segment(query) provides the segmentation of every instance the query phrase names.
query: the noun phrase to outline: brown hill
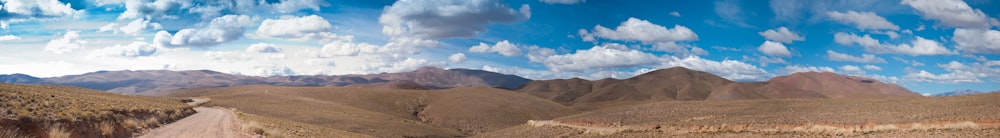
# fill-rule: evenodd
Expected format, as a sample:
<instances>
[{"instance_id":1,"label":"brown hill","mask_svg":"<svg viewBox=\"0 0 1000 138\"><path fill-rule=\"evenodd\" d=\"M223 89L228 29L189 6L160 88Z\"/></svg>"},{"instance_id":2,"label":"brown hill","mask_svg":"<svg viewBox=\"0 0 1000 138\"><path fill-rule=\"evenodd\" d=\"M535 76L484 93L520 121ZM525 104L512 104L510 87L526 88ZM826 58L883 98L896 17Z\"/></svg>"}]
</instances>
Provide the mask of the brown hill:
<instances>
[{"instance_id":1,"label":"brown hill","mask_svg":"<svg viewBox=\"0 0 1000 138\"><path fill-rule=\"evenodd\" d=\"M101 71L77 75L72 75L50 78L36 78L22 74L0 75L0 81L15 83L34 84L54 84L74 86L107 91L120 94L139 95L163 95L178 89L221 87L258 84L288 86L344 86L348 85L390 82L386 84L358 85L362 87L366 86L381 87L385 85L402 85L402 83L390 81L409 81L417 84L424 88L433 89L460 87L482 86L512 89L519 87L530 80L518 76L501 74L487 71L462 69L451 69L447 70L431 67L425 67L409 72L388 73L359 75L328 75L260 77L229 74L206 70L178 71L156 70L130 71ZM404 88L419 88L413 86L401 87Z\"/></svg>"},{"instance_id":2,"label":"brown hill","mask_svg":"<svg viewBox=\"0 0 1000 138\"><path fill-rule=\"evenodd\" d=\"M913 92L894 84L884 83L877 80L862 77L841 75L829 72L802 72L793 74L786 76L781 76L773 78L763 83L739 83L731 84L720 90L715 92L710 99L751 99L768 98L773 99L796 98L870 98L893 97L918 97L922 95Z\"/></svg>"},{"instance_id":3,"label":"brown hill","mask_svg":"<svg viewBox=\"0 0 1000 138\"><path fill-rule=\"evenodd\" d=\"M590 81L577 78L571 79L565 79L534 81L528 83L517 91L526 93L555 101L564 104L603 102L614 101L661 100L705 100L711 93L714 88L718 86L722 86L733 82L723 78L704 72L692 70L680 67L658 70L624 80L606 79L595 81Z\"/></svg>"},{"instance_id":4,"label":"brown hill","mask_svg":"<svg viewBox=\"0 0 1000 138\"><path fill-rule=\"evenodd\" d=\"M549 119L577 112L559 104L526 94L488 87L469 87L435 90L409 90L342 87L294 87L253 85L232 87L192 89L183 90L169 95L184 97L205 97L213 99L209 105L215 105L235 108L245 113L309 124L380 137L398 137L463 136L515 126L533 119Z\"/></svg>"},{"instance_id":5,"label":"brown hill","mask_svg":"<svg viewBox=\"0 0 1000 138\"><path fill-rule=\"evenodd\" d=\"M354 84L347 85L346 87L350 87L371 88L392 89L400 89L421 90L427 90L429 89L413 81L402 80L400 81L376 82L376 83Z\"/></svg>"},{"instance_id":6,"label":"brown hill","mask_svg":"<svg viewBox=\"0 0 1000 138\"><path fill-rule=\"evenodd\" d=\"M845 137L925 137L929 136L954 137L1000 137L1000 116L996 116L1000 111L1000 92L976 95L953 97L904 97L875 99L871 98L863 99L852 98L842 99L773 99L710 101L665 101L629 106L611 107L558 118L548 122L522 125L479 135L479 137Z\"/></svg>"},{"instance_id":7,"label":"brown hill","mask_svg":"<svg viewBox=\"0 0 1000 138\"><path fill-rule=\"evenodd\" d=\"M921 96L906 89L893 84L883 83L873 79L851 76L846 76L828 72L824 73L809 72L805 73L797 73L787 76L776 77L766 82L734 82L709 73L687 69L682 66L654 71L623 80L607 79L592 81L580 79L565 79L532 81L515 91L523 92L557 102L566 105L573 105L579 103L591 103L621 101L653 101L676 100L717 100L740 99L774 99L797 98L868 98Z\"/></svg>"},{"instance_id":8,"label":"brown hill","mask_svg":"<svg viewBox=\"0 0 1000 138\"><path fill-rule=\"evenodd\" d=\"M157 98L118 95L105 92L68 86L48 85L24 85L0 83L0 137L4 137L16 135L22 135L32 137L129 137L138 132L180 119L195 112L191 107L181 102Z\"/></svg>"}]
</instances>

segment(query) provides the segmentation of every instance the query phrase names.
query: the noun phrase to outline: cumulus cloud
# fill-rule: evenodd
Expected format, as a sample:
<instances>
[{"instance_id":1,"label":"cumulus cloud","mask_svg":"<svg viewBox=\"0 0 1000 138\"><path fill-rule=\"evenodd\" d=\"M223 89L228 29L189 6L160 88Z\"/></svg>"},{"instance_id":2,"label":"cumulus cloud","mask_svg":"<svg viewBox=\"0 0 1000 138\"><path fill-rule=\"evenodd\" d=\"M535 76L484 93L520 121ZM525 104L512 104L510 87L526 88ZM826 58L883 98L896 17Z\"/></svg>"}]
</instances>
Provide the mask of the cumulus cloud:
<instances>
[{"instance_id":1,"label":"cumulus cloud","mask_svg":"<svg viewBox=\"0 0 1000 138\"><path fill-rule=\"evenodd\" d=\"M58 0L4 0L0 6L0 17L0 28L7 29L10 23L14 23L38 19L52 18L72 16L82 12L71 8L70 4L62 2Z\"/></svg>"},{"instance_id":2,"label":"cumulus cloud","mask_svg":"<svg viewBox=\"0 0 1000 138\"><path fill-rule=\"evenodd\" d=\"M527 56L531 62L544 62L545 59L550 56L555 55L556 55L556 53L554 49L536 46L532 45L534 46L529 46L525 47L528 52Z\"/></svg>"},{"instance_id":3,"label":"cumulus cloud","mask_svg":"<svg viewBox=\"0 0 1000 138\"><path fill-rule=\"evenodd\" d=\"M249 16L243 15L227 15L213 19L208 23L200 27L194 28L183 29L177 32L172 35L165 31L161 31L156 34L154 38L154 44L166 47L209 47L236 40L242 37L245 31L244 27L247 26L253 25L254 21Z\"/></svg>"},{"instance_id":4,"label":"cumulus cloud","mask_svg":"<svg viewBox=\"0 0 1000 138\"><path fill-rule=\"evenodd\" d=\"M761 81L773 77L774 75L756 66L746 63L738 61L725 59L727 60L718 61L710 60L695 56L690 56L682 58L672 56L670 57L666 57L664 65L662 64L663 68L674 67L683 67L706 72L718 75L724 78L736 81Z\"/></svg>"},{"instance_id":5,"label":"cumulus cloud","mask_svg":"<svg viewBox=\"0 0 1000 138\"><path fill-rule=\"evenodd\" d=\"M832 19L841 23L845 24L849 24L854 26L859 29L866 30L898 30L899 26L895 25L884 18L875 14L871 12L862 12L850 11L844 12L834 11L830 11L825 14Z\"/></svg>"},{"instance_id":6,"label":"cumulus cloud","mask_svg":"<svg viewBox=\"0 0 1000 138\"><path fill-rule=\"evenodd\" d=\"M876 57L875 55L869 54L863 54L859 57L837 52L830 50L827 51L828 57L828 59L835 61L845 61L863 63L886 63L886 60L882 58Z\"/></svg>"},{"instance_id":7,"label":"cumulus cloud","mask_svg":"<svg viewBox=\"0 0 1000 138\"><path fill-rule=\"evenodd\" d=\"M760 56L756 58L744 55L743 58L744 61L755 61L759 63L760 65L765 67L769 64L787 64L787 63L784 59L780 58L764 56Z\"/></svg>"},{"instance_id":8,"label":"cumulus cloud","mask_svg":"<svg viewBox=\"0 0 1000 138\"><path fill-rule=\"evenodd\" d=\"M122 25L115 23L111 23L99 28L98 32L106 32L111 31L115 33L122 33L130 35L137 35L148 29L153 29L157 30L162 29L162 25L158 23L153 23L149 20L147 20L140 18L132 21L126 24Z\"/></svg>"},{"instance_id":9,"label":"cumulus cloud","mask_svg":"<svg viewBox=\"0 0 1000 138\"><path fill-rule=\"evenodd\" d=\"M0 36L0 41L4 41L19 40L21 39L21 37L13 35L2 35L4 36Z\"/></svg>"},{"instance_id":10,"label":"cumulus cloud","mask_svg":"<svg viewBox=\"0 0 1000 138\"><path fill-rule=\"evenodd\" d=\"M659 43L654 43L651 48L651 50L658 51L663 51L672 53L680 56L695 55L705 55L709 54L708 52L701 48L694 46L686 44L682 44L674 42L657 42Z\"/></svg>"},{"instance_id":11,"label":"cumulus cloud","mask_svg":"<svg viewBox=\"0 0 1000 138\"><path fill-rule=\"evenodd\" d=\"M122 45L118 44L114 46L109 47L105 47L91 52L87 57L116 57L131 58L148 56L152 56L156 54L158 50L158 48L154 46L150 43L140 41L136 41L127 45Z\"/></svg>"},{"instance_id":12,"label":"cumulus cloud","mask_svg":"<svg viewBox=\"0 0 1000 138\"><path fill-rule=\"evenodd\" d=\"M952 40L957 44L956 48L964 52L975 53L1000 54L1000 31L996 30L982 30L972 29L956 28L953 34Z\"/></svg>"},{"instance_id":13,"label":"cumulus cloud","mask_svg":"<svg viewBox=\"0 0 1000 138\"><path fill-rule=\"evenodd\" d=\"M758 47L758 51L768 55L780 57L789 57L791 56L791 52L783 44L771 41L766 41Z\"/></svg>"},{"instance_id":14,"label":"cumulus cloud","mask_svg":"<svg viewBox=\"0 0 1000 138\"><path fill-rule=\"evenodd\" d=\"M44 49L45 51L52 52L58 54L69 52L83 48L87 41L82 40L80 34L79 36L79 31L67 31L61 38L57 38L50 41L48 43Z\"/></svg>"},{"instance_id":15,"label":"cumulus cloud","mask_svg":"<svg viewBox=\"0 0 1000 138\"><path fill-rule=\"evenodd\" d=\"M776 69L776 72L782 75L786 75L801 72L837 72L834 68L822 66L815 66L795 65L790 65L782 68Z\"/></svg>"},{"instance_id":16,"label":"cumulus cloud","mask_svg":"<svg viewBox=\"0 0 1000 138\"><path fill-rule=\"evenodd\" d=\"M332 28L332 26L325 18L315 15L309 15L311 16L291 17L279 19L265 19L257 29L256 34L261 36L275 38L289 38L301 40L320 40L321 43L324 43L341 40L348 40L353 39L353 36L346 36L334 34L329 32Z\"/></svg>"},{"instance_id":17,"label":"cumulus cloud","mask_svg":"<svg viewBox=\"0 0 1000 138\"><path fill-rule=\"evenodd\" d=\"M997 19L989 17L980 10L971 8L968 4L961 0L904 0L900 2L905 5L908 5L917 10L923 18L937 20L947 26L956 27L974 28L981 29L986 29L990 28L991 24L994 26L1000 25Z\"/></svg>"},{"instance_id":18,"label":"cumulus cloud","mask_svg":"<svg viewBox=\"0 0 1000 138\"><path fill-rule=\"evenodd\" d=\"M631 17L623 22L614 29L611 29L597 24L592 32L588 32L585 30L580 30L580 34L587 40L588 37L593 38L594 36L611 40L632 41L639 41L645 43L654 43L661 42L672 43L678 41L689 41L698 40L698 36L690 29L680 25L676 25L671 29L660 25L654 24L648 21Z\"/></svg>"},{"instance_id":19,"label":"cumulus cloud","mask_svg":"<svg viewBox=\"0 0 1000 138\"><path fill-rule=\"evenodd\" d=\"M518 56L522 55L522 52L520 48L515 44L513 44L506 40L505 40L498 42L494 45L490 45L485 43L481 43L478 45L469 48L469 52L483 53L496 52L509 57L514 56Z\"/></svg>"},{"instance_id":20,"label":"cumulus cloud","mask_svg":"<svg viewBox=\"0 0 1000 138\"><path fill-rule=\"evenodd\" d=\"M574 4L586 2L586 0L539 0L542 2L548 4Z\"/></svg>"},{"instance_id":21,"label":"cumulus cloud","mask_svg":"<svg viewBox=\"0 0 1000 138\"><path fill-rule=\"evenodd\" d=\"M852 65L845 65L838 68L845 73L852 74L865 74L865 71L860 68L860 67Z\"/></svg>"},{"instance_id":22,"label":"cumulus cloud","mask_svg":"<svg viewBox=\"0 0 1000 138\"><path fill-rule=\"evenodd\" d=\"M257 67L256 71L256 75L261 76L287 76L296 75L295 71L286 66L271 66L269 67Z\"/></svg>"},{"instance_id":23,"label":"cumulus cloud","mask_svg":"<svg viewBox=\"0 0 1000 138\"><path fill-rule=\"evenodd\" d=\"M951 83L955 84L960 83L980 83L984 81L979 78L990 78L994 81L998 81L1000 77L1000 68L994 68L989 62L983 63L979 63L967 64L955 61L953 61L943 64L938 64L939 67L947 71L947 73L936 74L923 70L908 73L907 75L902 78L912 81L922 82Z\"/></svg>"},{"instance_id":24,"label":"cumulus cloud","mask_svg":"<svg viewBox=\"0 0 1000 138\"><path fill-rule=\"evenodd\" d=\"M259 53L280 53L284 50L283 49L278 47L273 44L265 43L258 43L248 46L245 50L246 52Z\"/></svg>"},{"instance_id":25,"label":"cumulus cloud","mask_svg":"<svg viewBox=\"0 0 1000 138\"><path fill-rule=\"evenodd\" d=\"M378 21L383 25L383 33L393 36L410 36L424 38L472 37L487 31L486 26L492 23L510 23L525 20L530 18L530 8L527 4L521 5L520 9L516 10L499 0L477 0L473 1L463 0L413 0L409 1L397 1L393 4L385 8Z\"/></svg>"},{"instance_id":26,"label":"cumulus cloud","mask_svg":"<svg viewBox=\"0 0 1000 138\"><path fill-rule=\"evenodd\" d=\"M909 43L899 44L895 45L889 44L884 44L873 38L868 35L861 36L851 33L852 34L839 32L834 35L836 43L843 45L852 45L856 44L864 47L866 51L878 53L892 53L903 54L913 56L942 55L949 55L955 54L957 53L946 48L940 43L936 41L923 38L918 36L918 37Z\"/></svg>"},{"instance_id":27,"label":"cumulus cloud","mask_svg":"<svg viewBox=\"0 0 1000 138\"><path fill-rule=\"evenodd\" d=\"M925 64L916 60L909 60L899 57L893 57L894 60L907 64L911 64L913 66L924 66Z\"/></svg>"},{"instance_id":28,"label":"cumulus cloud","mask_svg":"<svg viewBox=\"0 0 1000 138\"><path fill-rule=\"evenodd\" d=\"M451 63L461 63L465 61L466 59L466 58L465 54L461 53L455 53L448 57L449 61L451 61Z\"/></svg>"},{"instance_id":29,"label":"cumulus cloud","mask_svg":"<svg viewBox=\"0 0 1000 138\"><path fill-rule=\"evenodd\" d=\"M200 14L202 19L207 19L217 17L224 14L243 13L267 12L274 13L289 13L298 11L304 9L311 9L315 11L319 11L321 6L329 6L328 2L321 0L284 0L276 2L259 1L255 0L213 1L174 0L158 0L154 1L148 0L101 0L94 3L98 6L115 5L124 5L126 10L118 16L118 20L123 20L140 18L155 19L175 19L186 13L196 14Z\"/></svg>"},{"instance_id":30,"label":"cumulus cloud","mask_svg":"<svg viewBox=\"0 0 1000 138\"><path fill-rule=\"evenodd\" d=\"M759 32L758 34L764 37L768 40L784 43L789 44L793 42L794 41L801 41L805 40L805 38L792 31L785 27L778 27L780 28L765 30L767 31Z\"/></svg>"},{"instance_id":31,"label":"cumulus cloud","mask_svg":"<svg viewBox=\"0 0 1000 138\"><path fill-rule=\"evenodd\" d=\"M436 41L419 39L392 39L391 42L381 46L367 43L356 43L348 41L336 41L325 44L320 51L320 57L335 56L353 56L374 54L381 55L417 54L421 52L421 47L435 47L440 43Z\"/></svg>"},{"instance_id":32,"label":"cumulus cloud","mask_svg":"<svg viewBox=\"0 0 1000 138\"><path fill-rule=\"evenodd\" d=\"M555 55L547 57L542 61L549 69L558 72L564 71L577 72L591 69L614 68L633 67L643 65L649 65L657 62L658 61L657 57L651 54L631 49L619 44L603 44L605 45L595 46L590 49L579 50L571 54Z\"/></svg>"},{"instance_id":33,"label":"cumulus cloud","mask_svg":"<svg viewBox=\"0 0 1000 138\"><path fill-rule=\"evenodd\" d=\"M882 69L881 67L873 65L864 65L863 68L867 70L877 71L881 71Z\"/></svg>"}]
</instances>

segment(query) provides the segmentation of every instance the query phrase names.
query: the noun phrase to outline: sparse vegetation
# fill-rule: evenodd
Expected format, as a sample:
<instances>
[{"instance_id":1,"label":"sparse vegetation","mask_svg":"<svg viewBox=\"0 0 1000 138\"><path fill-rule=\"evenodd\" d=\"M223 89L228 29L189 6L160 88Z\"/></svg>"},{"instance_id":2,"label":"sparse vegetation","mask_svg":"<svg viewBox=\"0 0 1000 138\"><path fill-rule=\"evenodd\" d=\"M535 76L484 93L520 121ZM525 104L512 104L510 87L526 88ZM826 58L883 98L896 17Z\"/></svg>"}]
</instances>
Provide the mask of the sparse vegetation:
<instances>
[{"instance_id":1,"label":"sparse vegetation","mask_svg":"<svg viewBox=\"0 0 1000 138\"><path fill-rule=\"evenodd\" d=\"M0 123L1 128L15 127L20 129L13 131L28 136L107 137L123 137L132 136L136 132L165 123L179 119L194 113L190 106L174 101L149 97L127 96L74 87L50 85L21 85L0 83Z\"/></svg>"}]
</instances>

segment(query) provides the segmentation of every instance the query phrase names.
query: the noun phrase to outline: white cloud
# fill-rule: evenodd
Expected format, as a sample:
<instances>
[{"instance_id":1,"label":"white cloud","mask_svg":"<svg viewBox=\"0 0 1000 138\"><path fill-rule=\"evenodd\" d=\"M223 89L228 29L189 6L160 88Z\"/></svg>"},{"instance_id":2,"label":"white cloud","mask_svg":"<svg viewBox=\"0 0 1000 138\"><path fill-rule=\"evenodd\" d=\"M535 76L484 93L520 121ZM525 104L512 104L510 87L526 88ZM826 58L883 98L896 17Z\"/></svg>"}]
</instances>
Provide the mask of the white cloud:
<instances>
[{"instance_id":1,"label":"white cloud","mask_svg":"<svg viewBox=\"0 0 1000 138\"><path fill-rule=\"evenodd\" d=\"M273 3L253 0L215 1L174 0L158 0L154 1L140 0L100 0L95 3L96 6L119 5L124 5L126 10L119 15L118 20L144 18L157 20L164 19L176 19L185 14L200 14L202 19L207 19L220 16L224 14L237 13L287 13L296 12L303 9L311 9L315 11L319 11L321 6L329 6L328 2L321 0L284 0Z\"/></svg>"},{"instance_id":2,"label":"white cloud","mask_svg":"<svg viewBox=\"0 0 1000 138\"><path fill-rule=\"evenodd\" d=\"M0 13L5 13L0 15L0 28L4 29L8 28L9 24L38 19L61 17L73 16L84 11L73 10L68 2L65 4L58 0L4 0L0 6Z\"/></svg>"},{"instance_id":3,"label":"white cloud","mask_svg":"<svg viewBox=\"0 0 1000 138\"><path fill-rule=\"evenodd\" d=\"M881 67L873 65L864 65L863 68L867 70L877 71L881 71L882 69Z\"/></svg>"},{"instance_id":4,"label":"white cloud","mask_svg":"<svg viewBox=\"0 0 1000 138\"><path fill-rule=\"evenodd\" d=\"M826 13L832 19L841 23L846 24L854 25L856 28L864 30L898 30L899 26L895 25L884 18L875 14L871 12L862 12L850 11L844 12L834 11L830 11Z\"/></svg>"},{"instance_id":5,"label":"white cloud","mask_svg":"<svg viewBox=\"0 0 1000 138\"><path fill-rule=\"evenodd\" d=\"M558 72L564 71L577 72L591 69L614 68L621 68L652 64L658 61L657 57L651 54L631 49L619 44L606 44L599 46L595 46L590 49L583 50L579 50L572 54L555 55L545 58L542 62L551 70Z\"/></svg>"},{"instance_id":6,"label":"white cloud","mask_svg":"<svg viewBox=\"0 0 1000 138\"><path fill-rule=\"evenodd\" d=\"M157 30L162 29L162 25L158 23L153 23L149 20L145 20L144 18L140 18L132 21L124 25L120 25L116 23L111 23L99 28L98 32L103 32L112 31L117 34L118 33L122 33L130 35L139 35L143 31L149 29L153 29Z\"/></svg>"},{"instance_id":7,"label":"white cloud","mask_svg":"<svg viewBox=\"0 0 1000 138\"><path fill-rule=\"evenodd\" d=\"M640 41L644 43L669 42L671 43L677 41L689 41L698 40L698 36L690 29L680 25L676 25L671 29L660 25L654 24L648 21L631 17L623 22L613 30L600 25L596 25L592 33L587 33L586 30L581 30L580 33L584 34L585 40L588 35L592 35L598 37L612 40L633 41Z\"/></svg>"},{"instance_id":8,"label":"white cloud","mask_svg":"<svg viewBox=\"0 0 1000 138\"><path fill-rule=\"evenodd\" d=\"M801 41L805 40L805 38L792 31L785 27L780 27L775 29L771 29L761 32L757 33L764 37L768 40L785 43L788 44L792 43L794 41Z\"/></svg>"},{"instance_id":9,"label":"white cloud","mask_svg":"<svg viewBox=\"0 0 1000 138\"><path fill-rule=\"evenodd\" d=\"M183 29L171 35L165 31L161 31L156 34L154 40L154 44L166 47L207 47L219 45L219 44L236 40L242 37L245 31L244 27L253 25L253 19L245 15L227 15L213 19L206 25L196 28Z\"/></svg>"},{"instance_id":10,"label":"white cloud","mask_svg":"<svg viewBox=\"0 0 1000 138\"><path fill-rule=\"evenodd\" d=\"M947 26L956 27L974 28L981 29L986 29L990 28L991 24L994 26L1000 25L997 19L989 17L980 10L972 8L962 0L904 0L900 2L905 5L908 5L920 12L922 17L926 19L935 19Z\"/></svg>"},{"instance_id":11,"label":"white cloud","mask_svg":"<svg viewBox=\"0 0 1000 138\"><path fill-rule=\"evenodd\" d=\"M149 43L140 41L137 41L124 46L119 44L114 46L109 47L105 47L91 52L88 56L92 58L101 57L118 57L131 58L148 56L152 56L156 54L158 50L158 48Z\"/></svg>"},{"instance_id":12,"label":"white cloud","mask_svg":"<svg viewBox=\"0 0 1000 138\"><path fill-rule=\"evenodd\" d=\"M786 75L801 72L837 72L834 68L822 66L819 67L815 66L792 65L791 65L782 68L776 69L776 72L780 73L780 75Z\"/></svg>"},{"instance_id":13,"label":"white cloud","mask_svg":"<svg viewBox=\"0 0 1000 138\"><path fill-rule=\"evenodd\" d=\"M586 2L586 0L539 0L542 2L548 4L574 4Z\"/></svg>"},{"instance_id":14,"label":"white cloud","mask_svg":"<svg viewBox=\"0 0 1000 138\"><path fill-rule=\"evenodd\" d=\"M886 63L886 60L882 58L876 57L875 55L869 54L863 54L859 57L854 56L842 53L840 53L830 50L827 51L828 57L828 59L835 61L846 61L862 63Z\"/></svg>"},{"instance_id":15,"label":"white cloud","mask_svg":"<svg viewBox=\"0 0 1000 138\"><path fill-rule=\"evenodd\" d=\"M680 17L681 15L679 12L675 11L671 12L670 11L670 15L676 17Z\"/></svg>"},{"instance_id":16,"label":"white cloud","mask_svg":"<svg viewBox=\"0 0 1000 138\"><path fill-rule=\"evenodd\" d=\"M256 34L264 37L281 38L289 38L301 40L320 40L321 43L326 43L341 40L349 40L353 39L353 36L347 36L334 34L329 32L333 27L327 20L322 17L315 15L309 15L311 16L292 17L288 17L280 19L265 19L256 30Z\"/></svg>"},{"instance_id":17,"label":"white cloud","mask_svg":"<svg viewBox=\"0 0 1000 138\"><path fill-rule=\"evenodd\" d=\"M379 46L369 44L365 43L354 43L348 42L336 41L324 45L321 49L321 54L325 55L340 56L356 56L362 52L369 53L373 53L379 51Z\"/></svg>"},{"instance_id":18,"label":"white cloud","mask_svg":"<svg viewBox=\"0 0 1000 138\"><path fill-rule=\"evenodd\" d=\"M689 56L684 58L680 58L671 56L666 58L662 68L675 67L683 67L715 74L724 78L736 81L761 81L773 77L774 75L769 73L763 69L753 65L738 61L732 60L715 61L701 58L696 56Z\"/></svg>"},{"instance_id":19,"label":"white cloud","mask_svg":"<svg viewBox=\"0 0 1000 138\"><path fill-rule=\"evenodd\" d=\"M554 49L536 46L532 45L534 46L529 46L525 47L528 52L527 56L531 62L544 62L545 59L550 56L556 55L556 53Z\"/></svg>"},{"instance_id":20,"label":"white cloud","mask_svg":"<svg viewBox=\"0 0 1000 138\"><path fill-rule=\"evenodd\" d=\"M930 55L950 55L956 53L950 50L949 50L937 41L921 38L923 37L917 37L917 39L912 41L912 45L905 44L901 44L897 46L892 46L886 47L893 51L898 53L905 54L913 56Z\"/></svg>"},{"instance_id":21,"label":"white cloud","mask_svg":"<svg viewBox=\"0 0 1000 138\"><path fill-rule=\"evenodd\" d=\"M698 47L686 44L681 44L674 42L657 42L659 43L654 43L651 48L651 50L669 52L675 54L679 56L698 55L708 55L709 53L703 49Z\"/></svg>"},{"instance_id":22,"label":"white cloud","mask_svg":"<svg viewBox=\"0 0 1000 138\"><path fill-rule=\"evenodd\" d=\"M852 74L865 74L865 71L860 68L860 67L852 65L845 65L838 68L845 73Z\"/></svg>"},{"instance_id":23,"label":"white cloud","mask_svg":"<svg viewBox=\"0 0 1000 138\"><path fill-rule=\"evenodd\" d=\"M936 41L922 38L918 36L908 44L907 43L895 45L889 44L884 44L873 38L868 35L862 36L840 32L835 34L835 42L842 45L849 45L858 44L865 48L866 51L878 53L892 53L903 54L913 56L942 55L949 55L955 54L957 53L946 48L940 43Z\"/></svg>"},{"instance_id":24,"label":"white cloud","mask_svg":"<svg viewBox=\"0 0 1000 138\"><path fill-rule=\"evenodd\" d=\"M975 53L1000 54L1000 31L996 30L983 30L971 29L957 28L954 32L952 39L956 44L956 48L964 52Z\"/></svg>"},{"instance_id":25,"label":"white cloud","mask_svg":"<svg viewBox=\"0 0 1000 138\"><path fill-rule=\"evenodd\" d=\"M522 5L519 10L512 9L505 3L499 0L478 0L474 1L462 0L452 0L418 1L397 1L393 4L385 8L378 21L383 25L383 33L392 36L412 36L422 38L472 37L487 31L486 26L492 23L510 23L523 20L530 18L530 7L526 4Z\"/></svg>"},{"instance_id":26,"label":"white cloud","mask_svg":"<svg viewBox=\"0 0 1000 138\"><path fill-rule=\"evenodd\" d=\"M743 58L744 61L755 61L759 63L760 65L765 67L769 64L787 64L787 63L784 59L780 58L765 56L760 56L757 58L751 57L744 55Z\"/></svg>"},{"instance_id":27,"label":"white cloud","mask_svg":"<svg viewBox=\"0 0 1000 138\"><path fill-rule=\"evenodd\" d=\"M893 57L893 59L895 59L897 61L907 64L911 64L913 66L924 66L925 64L916 60L909 60L899 57Z\"/></svg>"},{"instance_id":28,"label":"white cloud","mask_svg":"<svg viewBox=\"0 0 1000 138\"><path fill-rule=\"evenodd\" d=\"M461 63L465 61L466 59L466 58L465 54L461 53L455 53L448 57L449 61L451 61L451 63Z\"/></svg>"},{"instance_id":29,"label":"white cloud","mask_svg":"<svg viewBox=\"0 0 1000 138\"><path fill-rule=\"evenodd\" d=\"M61 38L57 38L50 41L48 43L44 49L45 51L52 52L58 54L69 52L80 49L82 49L85 47L83 45L87 43L87 41L82 40L79 34L79 31L67 31Z\"/></svg>"},{"instance_id":30,"label":"white cloud","mask_svg":"<svg viewBox=\"0 0 1000 138\"><path fill-rule=\"evenodd\" d=\"M908 80L920 82L927 82L950 83L979 83L983 81L976 77L976 75L970 72L954 72L942 74L935 74L928 72L924 70L919 71L914 73L910 73L904 76L903 78Z\"/></svg>"},{"instance_id":31,"label":"white cloud","mask_svg":"<svg viewBox=\"0 0 1000 138\"><path fill-rule=\"evenodd\" d=\"M258 43L248 46L245 50L246 52L259 53L280 53L284 50L283 49L278 47L273 44L265 43Z\"/></svg>"},{"instance_id":32,"label":"white cloud","mask_svg":"<svg viewBox=\"0 0 1000 138\"><path fill-rule=\"evenodd\" d=\"M505 40L498 42L494 45L490 45L485 43L481 43L478 45L469 48L469 52L483 53L496 52L509 57L514 56L518 56L522 55L522 52L518 45L513 44L506 40Z\"/></svg>"},{"instance_id":33,"label":"white cloud","mask_svg":"<svg viewBox=\"0 0 1000 138\"><path fill-rule=\"evenodd\" d=\"M2 35L4 36L0 36L0 41L4 41L19 40L21 39L21 37L13 35Z\"/></svg>"},{"instance_id":34,"label":"white cloud","mask_svg":"<svg viewBox=\"0 0 1000 138\"><path fill-rule=\"evenodd\" d=\"M259 76L287 76L296 75L296 74L293 70L286 66L272 66L268 67L257 67L257 70L256 75Z\"/></svg>"},{"instance_id":35,"label":"white cloud","mask_svg":"<svg viewBox=\"0 0 1000 138\"><path fill-rule=\"evenodd\" d=\"M791 52L783 44L771 41L766 41L758 47L758 51L768 55L780 57L789 57L791 56Z\"/></svg>"}]
</instances>

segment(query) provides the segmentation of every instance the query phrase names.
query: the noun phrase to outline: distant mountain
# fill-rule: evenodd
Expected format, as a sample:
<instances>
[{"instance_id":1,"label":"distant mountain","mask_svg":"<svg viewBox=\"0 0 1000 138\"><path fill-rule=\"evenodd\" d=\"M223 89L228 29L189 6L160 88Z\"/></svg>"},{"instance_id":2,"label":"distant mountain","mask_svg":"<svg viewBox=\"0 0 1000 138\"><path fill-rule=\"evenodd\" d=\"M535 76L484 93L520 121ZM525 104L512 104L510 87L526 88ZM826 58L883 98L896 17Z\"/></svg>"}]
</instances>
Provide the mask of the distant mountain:
<instances>
[{"instance_id":1,"label":"distant mountain","mask_svg":"<svg viewBox=\"0 0 1000 138\"><path fill-rule=\"evenodd\" d=\"M987 93L989 92L985 92L967 89L959 89L961 90L957 90L943 93L936 94L931 96L941 97L952 96L961 96L979 94Z\"/></svg>"},{"instance_id":2,"label":"distant mountain","mask_svg":"<svg viewBox=\"0 0 1000 138\"><path fill-rule=\"evenodd\" d=\"M732 81L704 72L692 70L680 67L664 69L654 71L631 78L623 80L611 79L606 79L594 81L590 81L577 78L571 79L544 80L531 82L516 91L524 92L533 95L552 100L558 103L566 104L617 101L665 100L705 100L716 87L733 83Z\"/></svg>"},{"instance_id":3,"label":"distant mountain","mask_svg":"<svg viewBox=\"0 0 1000 138\"><path fill-rule=\"evenodd\" d=\"M405 89L418 89L429 88L434 89L458 87L481 86L494 87L506 89L514 89L532 80L529 80L518 76L501 74L487 71L460 69L451 69L447 70L430 67L425 67L409 72L372 74L364 75L324 75L302 76L285 76L263 77L236 75L206 70L178 71L156 70L132 71L101 71L83 74L49 78L37 78L22 74L0 75L0 81L12 83L35 84L56 84L76 86L122 94L139 95L162 95L178 89L193 88L221 87L258 84L288 86L345 86L355 84L362 84L377 83L372 85L355 85L362 87L368 86L392 88L399 87ZM419 87L402 82L395 81L408 81L419 85Z\"/></svg>"},{"instance_id":4,"label":"distant mountain","mask_svg":"<svg viewBox=\"0 0 1000 138\"><path fill-rule=\"evenodd\" d=\"M923 96L907 89L894 84L884 83L877 80L862 77L841 75L830 72L802 72L784 76L775 77L765 82L739 83L731 84L713 94L712 99L774 99L797 98L869 98L892 97L916 97Z\"/></svg>"},{"instance_id":5,"label":"distant mountain","mask_svg":"<svg viewBox=\"0 0 1000 138\"><path fill-rule=\"evenodd\" d=\"M8 75L0 75L0 82L7 83L35 83L39 81L41 79L29 75L23 74L10 74Z\"/></svg>"},{"instance_id":6,"label":"distant mountain","mask_svg":"<svg viewBox=\"0 0 1000 138\"><path fill-rule=\"evenodd\" d=\"M562 79L533 81L515 91L523 92L567 105L581 103L610 102L614 101L677 100L719 100L742 99L775 99L798 98L868 98L891 97L917 97L921 95L894 84L883 83L873 79L853 76L846 76L828 72L821 73L815 72L796 73L788 76L775 77L765 82L734 82L709 73L687 69L682 66L654 71L623 80L607 79L592 81L580 79Z\"/></svg>"}]
</instances>

